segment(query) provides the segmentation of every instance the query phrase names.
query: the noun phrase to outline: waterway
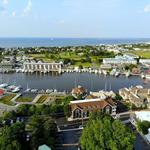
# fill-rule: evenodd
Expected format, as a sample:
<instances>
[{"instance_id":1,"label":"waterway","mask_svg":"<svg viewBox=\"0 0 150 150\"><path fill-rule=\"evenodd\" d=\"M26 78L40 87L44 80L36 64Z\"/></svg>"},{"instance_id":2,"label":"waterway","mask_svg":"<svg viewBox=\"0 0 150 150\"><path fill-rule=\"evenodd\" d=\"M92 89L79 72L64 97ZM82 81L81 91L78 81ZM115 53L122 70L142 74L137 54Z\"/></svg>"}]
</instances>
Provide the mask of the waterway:
<instances>
[{"instance_id":1,"label":"waterway","mask_svg":"<svg viewBox=\"0 0 150 150\"><path fill-rule=\"evenodd\" d=\"M145 87L149 87L150 89L150 82L146 84L145 85L144 80L139 77L135 76L130 76L132 77L127 78L124 76L115 77L111 76L106 76L94 74L86 73L65 73L61 74L55 73L44 74L36 73L30 74L32 73L10 73L8 74L0 74L0 83L4 83L5 82L9 84L21 85L24 90L28 87L41 90L42 89L56 89L59 91L71 91L72 88L78 85L80 85L84 87L90 91L108 90L112 90L116 92L121 88L133 86L137 85L141 85Z\"/></svg>"}]
</instances>

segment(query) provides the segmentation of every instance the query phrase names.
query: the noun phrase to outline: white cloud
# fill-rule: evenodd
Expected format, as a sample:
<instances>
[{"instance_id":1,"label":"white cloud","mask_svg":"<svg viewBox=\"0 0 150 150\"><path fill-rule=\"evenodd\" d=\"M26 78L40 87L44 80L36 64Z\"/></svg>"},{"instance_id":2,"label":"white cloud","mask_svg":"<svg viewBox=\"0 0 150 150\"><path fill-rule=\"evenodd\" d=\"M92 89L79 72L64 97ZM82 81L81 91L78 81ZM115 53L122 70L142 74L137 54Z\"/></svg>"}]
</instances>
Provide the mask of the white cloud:
<instances>
[{"instance_id":1,"label":"white cloud","mask_svg":"<svg viewBox=\"0 0 150 150\"><path fill-rule=\"evenodd\" d=\"M144 12L146 13L150 13L150 4L146 5L144 8Z\"/></svg>"},{"instance_id":2,"label":"white cloud","mask_svg":"<svg viewBox=\"0 0 150 150\"><path fill-rule=\"evenodd\" d=\"M16 12L14 10L11 15L13 16L11 17L15 17L16 16Z\"/></svg>"},{"instance_id":3,"label":"white cloud","mask_svg":"<svg viewBox=\"0 0 150 150\"><path fill-rule=\"evenodd\" d=\"M27 16L30 12L32 8L32 1L30 0L28 0L27 6L24 8L23 12L23 16Z\"/></svg>"},{"instance_id":4,"label":"white cloud","mask_svg":"<svg viewBox=\"0 0 150 150\"><path fill-rule=\"evenodd\" d=\"M2 4L3 6L7 6L8 4L8 0L2 0Z\"/></svg>"},{"instance_id":5,"label":"white cloud","mask_svg":"<svg viewBox=\"0 0 150 150\"><path fill-rule=\"evenodd\" d=\"M0 8L0 13L4 15L5 13L6 15L7 11L8 0L2 0Z\"/></svg>"}]
</instances>

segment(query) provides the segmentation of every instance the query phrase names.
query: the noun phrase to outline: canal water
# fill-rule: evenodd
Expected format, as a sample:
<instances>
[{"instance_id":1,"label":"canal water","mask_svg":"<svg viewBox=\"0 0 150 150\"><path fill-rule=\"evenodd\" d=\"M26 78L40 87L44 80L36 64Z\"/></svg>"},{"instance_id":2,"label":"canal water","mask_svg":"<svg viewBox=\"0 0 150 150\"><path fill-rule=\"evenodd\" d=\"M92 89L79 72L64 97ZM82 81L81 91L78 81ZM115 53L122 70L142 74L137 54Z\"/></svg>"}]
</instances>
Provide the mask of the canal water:
<instances>
[{"instance_id":1,"label":"canal water","mask_svg":"<svg viewBox=\"0 0 150 150\"><path fill-rule=\"evenodd\" d=\"M29 73L11 73L7 74L0 74L0 83L4 83L4 82L18 86L21 85L24 90L28 87L41 90L42 89L46 90L47 89L56 89L59 91L71 91L72 88L78 85L80 85L84 87L90 91L98 91L103 89L110 90L110 89L115 91L116 93L120 88L133 86L138 85L142 85L145 87L149 87L150 89L150 82L146 84L145 84L144 80L139 77L135 76L130 76L132 77L127 78L124 76L115 77L111 76L106 76L94 74L86 73L65 73L61 74L53 73L46 74L34 73L33 74Z\"/></svg>"}]
</instances>

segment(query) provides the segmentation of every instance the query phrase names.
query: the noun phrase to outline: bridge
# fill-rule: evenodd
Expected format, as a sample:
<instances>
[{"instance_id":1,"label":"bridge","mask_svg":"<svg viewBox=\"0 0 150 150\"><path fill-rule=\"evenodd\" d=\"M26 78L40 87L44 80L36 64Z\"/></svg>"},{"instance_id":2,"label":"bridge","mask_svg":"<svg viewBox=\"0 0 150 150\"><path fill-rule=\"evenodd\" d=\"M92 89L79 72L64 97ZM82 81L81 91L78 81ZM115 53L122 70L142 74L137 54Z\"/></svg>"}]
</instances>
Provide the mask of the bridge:
<instances>
[{"instance_id":1,"label":"bridge","mask_svg":"<svg viewBox=\"0 0 150 150\"><path fill-rule=\"evenodd\" d=\"M62 63L50 63L36 62L24 62L23 65L23 71L26 72L42 72L46 73L49 72L56 71L61 73L62 65Z\"/></svg>"}]
</instances>

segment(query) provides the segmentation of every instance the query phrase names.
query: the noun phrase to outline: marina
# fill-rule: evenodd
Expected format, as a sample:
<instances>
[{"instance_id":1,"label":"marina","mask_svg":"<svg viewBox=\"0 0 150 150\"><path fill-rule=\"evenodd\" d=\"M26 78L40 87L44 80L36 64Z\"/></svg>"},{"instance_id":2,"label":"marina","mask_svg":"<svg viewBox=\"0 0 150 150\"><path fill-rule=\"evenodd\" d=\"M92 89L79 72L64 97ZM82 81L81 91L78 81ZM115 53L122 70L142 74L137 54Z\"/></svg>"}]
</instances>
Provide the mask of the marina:
<instances>
[{"instance_id":1,"label":"marina","mask_svg":"<svg viewBox=\"0 0 150 150\"><path fill-rule=\"evenodd\" d=\"M45 74L40 73L36 72L38 73L11 73L3 75L4 74L0 74L0 78L1 80L0 84L0 88L7 88L12 89L15 91L14 92L20 89L22 91L30 92L34 93L43 91L48 93L53 92L70 92L70 90L74 87L78 85L80 85L84 87L89 91L98 91L103 89L108 90L112 90L116 92L121 88L133 86L137 85L141 85L145 87L150 87L150 82L147 80L141 78L141 76L131 76L128 78L124 75L117 73L114 76L98 74L93 73L93 74L85 72L83 73L75 73L77 72L59 74L58 72L54 72ZM14 85L15 86L10 86L10 85ZM15 80L15 84L13 84L14 82Z\"/></svg>"}]
</instances>

